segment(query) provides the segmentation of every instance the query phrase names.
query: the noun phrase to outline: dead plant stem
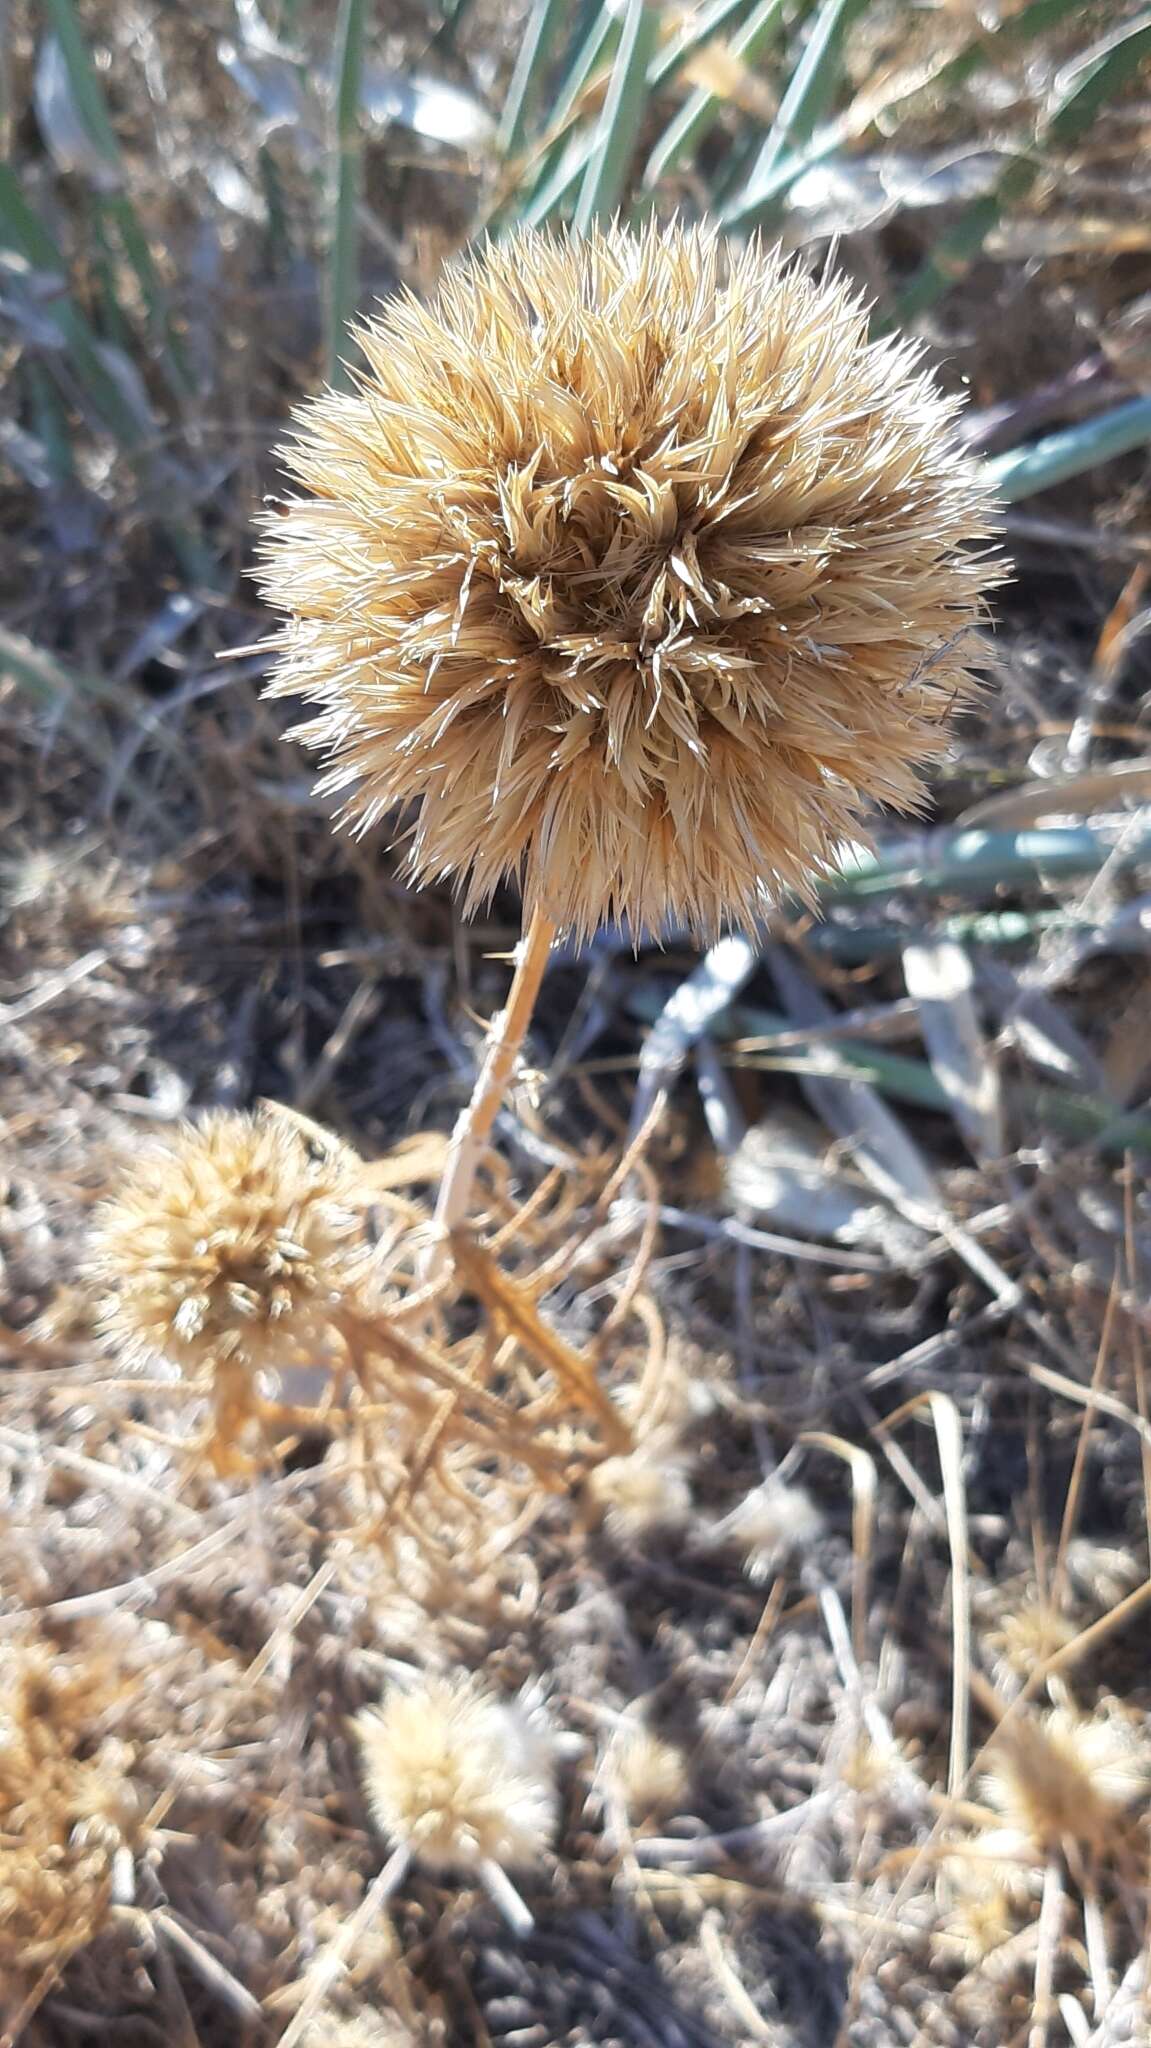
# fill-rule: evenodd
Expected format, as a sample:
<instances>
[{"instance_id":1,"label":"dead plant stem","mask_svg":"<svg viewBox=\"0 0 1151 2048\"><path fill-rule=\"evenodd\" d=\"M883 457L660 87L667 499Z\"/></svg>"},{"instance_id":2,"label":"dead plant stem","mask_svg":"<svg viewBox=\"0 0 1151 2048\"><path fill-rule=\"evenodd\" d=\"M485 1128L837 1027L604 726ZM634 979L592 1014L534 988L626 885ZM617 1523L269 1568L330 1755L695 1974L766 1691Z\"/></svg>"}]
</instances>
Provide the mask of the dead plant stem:
<instances>
[{"instance_id":1,"label":"dead plant stem","mask_svg":"<svg viewBox=\"0 0 1151 2048\"><path fill-rule=\"evenodd\" d=\"M451 1232L466 1222L473 1187L488 1137L503 1100L532 1015L557 928L553 920L537 908L517 948L514 975L506 1007L492 1021L482 1064L470 1100L453 1129L435 1211L437 1242L431 1259L436 1266L444 1259Z\"/></svg>"}]
</instances>

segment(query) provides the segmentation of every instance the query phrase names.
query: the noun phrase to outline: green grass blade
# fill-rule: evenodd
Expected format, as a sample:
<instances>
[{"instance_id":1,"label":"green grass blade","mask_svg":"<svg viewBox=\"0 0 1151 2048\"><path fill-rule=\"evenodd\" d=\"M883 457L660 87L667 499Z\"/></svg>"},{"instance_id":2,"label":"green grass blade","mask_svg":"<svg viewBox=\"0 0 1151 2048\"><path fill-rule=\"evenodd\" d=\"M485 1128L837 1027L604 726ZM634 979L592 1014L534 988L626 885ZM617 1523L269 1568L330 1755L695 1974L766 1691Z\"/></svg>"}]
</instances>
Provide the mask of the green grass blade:
<instances>
[{"instance_id":1,"label":"green grass blade","mask_svg":"<svg viewBox=\"0 0 1151 2048\"><path fill-rule=\"evenodd\" d=\"M666 41L655 57L649 71L649 83L654 89L668 83L690 58L721 34L745 9L748 0L711 0L711 4L688 16L681 28Z\"/></svg>"},{"instance_id":2,"label":"green grass blade","mask_svg":"<svg viewBox=\"0 0 1151 2048\"><path fill-rule=\"evenodd\" d=\"M722 103L716 94L701 87L694 90L678 111L652 150L642 176L643 189L651 191L660 179L693 153L720 115ZM764 54L774 40L783 21L787 0L759 0L759 4L731 43L732 54L749 66Z\"/></svg>"},{"instance_id":3,"label":"green grass blade","mask_svg":"<svg viewBox=\"0 0 1151 2048\"><path fill-rule=\"evenodd\" d=\"M1138 70L1151 54L1151 14L1145 13L1097 43L1057 78L1054 101L1040 126L1035 155L1017 157L1006 169L995 190L970 204L896 301L896 320L901 325L909 324L946 292L980 254L987 237L1007 210L1026 196L1043 168L1042 146L1051 141L1065 145L1083 135L1099 111Z\"/></svg>"},{"instance_id":4,"label":"green grass blade","mask_svg":"<svg viewBox=\"0 0 1151 2048\"><path fill-rule=\"evenodd\" d=\"M569 198L576 190L587 169L595 148L595 136L575 135L561 151L545 181L541 183L530 200L524 204L519 217L529 226L542 226L561 210Z\"/></svg>"},{"instance_id":5,"label":"green grass blade","mask_svg":"<svg viewBox=\"0 0 1151 2048\"><path fill-rule=\"evenodd\" d=\"M1010 51L1042 36L1058 26L1064 17L1079 10L1082 0L1033 0L1031 4L1001 19L992 33L980 33L936 74L934 85L937 91L942 87L953 89L993 61L1000 50Z\"/></svg>"},{"instance_id":6,"label":"green grass blade","mask_svg":"<svg viewBox=\"0 0 1151 2048\"><path fill-rule=\"evenodd\" d=\"M757 1058L773 1072L825 1071L829 1060L848 1078L863 1080L890 1100L919 1109L950 1114L951 1101L927 1062L859 1040L835 1039L833 1046L815 1034L808 1046L797 1045L795 1021L783 1014L738 1002L712 1020L708 1034L720 1041L733 1037L765 1039ZM1069 1090L1023 1083L1012 1089L1012 1105L1017 1116L1034 1124L1037 1120L1073 1142L1093 1142L1108 1156L1121 1156L1126 1150L1151 1151L1151 1122L1143 1112L1117 1112L1113 1105ZM628 1001L629 1014L646 1019L656 1013L653 996L638 993ZM779 1034L788 1042L774 1054L769 1041Z\"/></svg>"},{"instance_id":7,"label":"green grass blade","mask_svg":"<svg viewBox=\"0 0 1151 2048\"><path fill-rule=\"evenodd\" d=\"M637 142L648 95L648 75L659 33L659 11L650 0L629 0L607 97L578 199L573 224L576 233L586 233L595 222L608 220L617 211Z\"/></svg>"},{"instance_id":8,"label":"green grass blade","mask_svg":"<svg viewBox=\"0 0 1151 2048\"><path fill-rule=\"evenodd\" d=\"M1015 46L1036 38L1079 5L1079 0L1033 0L1033 4L1000 23L993 38L981 33L935 74L932 83L936 94L945 87L952 91L972 74L989 63L995 50L1002 45ZM755 193L758 218L770 217L801 174L826 162L857 137L846 129L842 120L834 120L817 129L807 147L786 157ZM749 179L740 168L735 175L729 174L720 191L720 197L748 186ZM899 103L898 98L872 110L872 125Z\"/></svg>"},{"instance_id":9,"label":"green grass blade","mask_svg":"<svg viewBox=\"0 0 1151 2048\"><path fill-rule=\"evenodd\" d=\"M561 131L569 124L589 83L596 73L596 69L610 57L618 40L619 18L612 8L604 6L596 16L575 53L568 71L558 91L549 130Z\"/></svg>"},{"instance_id":10,"label":"green grass blade","mask_svg":"<svg viewBox=\"0 0 1151 2048\"><path fill-rule=\"evenodd\" d=\"M362 146L360 112L367 0L341 0L336 42L336 148L335 185L329 261L326 364L328 382L336 389L346 389L352 379L340 353L348 347L348 330L357 310L359 289L357 217L360 192Z\"/></svg>"},{"instance_id":11,"label":"green grass blade","mask_svg":"<svg viewBox=\"0 0 1151 2048\"><path fill-rule=\"evenodd\" d=\"M573 138L568 132L578 115L583 95L602 64L609 58L618 39L619 23L611 9L605 6L597 13L575 53L559 91L541 155L526 174L514 200L515 216L531 225L542 224L575 187L591 153L592 141L586 137Z\"/></svg>"},{"instance_id":12,"label":"green grass blade","mask_svg":"<svg viewBox=\"0 0 1151 2048\"><path fill-rule=\"evenodd\" d=\"M1126 403L1102 415L1044 437L1030 445L1015 449L985 462L982 471L1000 498L1011 503L1075 476L1097 465L1151 442L1151 396Z\"/></svg>"},{"instance_id":13,"label":"green grass blade","mask_svg":"<svg viewBox=\"0 0 1151 2048\"><path fill-rule=\"evenodd\" d=\"M869 0L823 0L811 27L805 47L780 104L779 110L744 187L723 213L723 225L732 231L744 231L758 224L775 203L770 184L785 157L800 156L831 108L840 82L844 47L848 31Z\"/></svg>"},{"instance_id":14,"label":"green grass blade","mask_svg":"<svg viewBox=\"0 0 1151 2048\"><path fill-rule=\"evenodd\" d=\"M1151 10L1107 35L1060 73L1055 82L1055 99L1045 124L1044 138L1066 143L1082 135L1103 107L1134 78L1151 55Z\"/></svg>"},{"instance_id":15,"label":"green grass blade","mask_svg":"<svg viewBox=\"0 0 1151 2048\"><path fill-rule=\"evenodd\" d=\"M581 97L597 76L597 68L610 52L620 33L618 19L609 7L603 10L593 24L560 91L550 131L553 137L542 164L519 204L519 216L530 225L542 225L564 205L579 183L597 146L597 133L574 135L565 142L564 131L578 110ZM681 31L655 52L647 71L647 87L653 92L668 84L694 53L745 7L748 0L712 0L712 5L690 19Z\"/></svg>"},{"instance_id":16,"label":"green grass blade","mask_svg":"<svg viewBox=\"0 0 1151 2048\"><path fill-rule=\"evenodd\" d=\"M0 161L0 246L21 257L31 268L63 277L66 268L61 249L36 212L28 203L11 166Z\"/></svg>"},{"instance_id":17,"label":"green grass blade","mask_svg":"<svg viewBox=\"0 0 1151 2048\"><path fill-rule=\"evenodd\" d=\"M60 47L76 109L93 144L107 166L110 180L118 186L123 182L123 170L118 141L108 111L102 88L92 63L82 28L70 0L43 0L45 12Z\"/></svg>"},{"instance_id":18,"label":"green grass blade","mask_svg":"<svg viewBox=\"0 0 1151 2048\"><path fill-rule=\"evenodd\" d=\"M41 309L60 337L61 348L81 388L124 452L136 449L141 439L139 422L100 358L98 340L68 290L60 289ZM25 199L12 168L0 162L0 246L16 254L34 271L65 281L68 267L58 244Z\"/></svg>"},{"instance_id":19,"label":"green grass blade","mask_svg":"<svg viewBox=\"0 0 1151 2048\"><path fill-rule=\"evenodd\" d=\"M1115 843L1115 838L1087 826L1034 828L1012 832L991 832L973 828L933 833L889 847L877 854L866 853L829 880L820 891L823 900L835 903L858 902L904 890L917 894L972 896L997 888L1034 887L1096 873L1108 859L1123 871L1151 861L1151 828Z\"/></svg>"},{"instance_id":20,"label":"green grass blade","mask_svg":"<svg viewBox=\"0 0 1151 2048\"><path fill-rule=\"evenodd\" d=\"M44 0L45 11L63 59L74 106L105 169L97 194L103 213L113 222L125 256L137 280L151 332L160 351L171 384L178 393L187 393L191 384L179 341L173 330L166 295L151 252L151 248L127 190L119 144L80 23L71 0ZM115 298L114 287L109 280L109 290Z\"/></svg>"},{"instance_id":21,"label":"green grass blade","mask_svg":"<svg viewBox=\"0 0 1151 2048\"><path fill-rule=\"evenodd\" d=\"M48 467L54 483L59 487L74 484L76 476L75 465L64 408L58 391L47 374L42 363L29 358L21 367L26 378L31 413L37 438L43 447Z\"/></svg>"},{"instance_id":22,"label":"green grass blade","mask_svg":"<svg viewBox=\"0 0 1151 2048\"><path fill-rule=\"evenodd\" d=\"M521 149L532 104L539 99L556 32L566 10L567 0L536 0L513 72L497 136L497 148L504 157L514 157Z\"/></svg>"}]
</instances>

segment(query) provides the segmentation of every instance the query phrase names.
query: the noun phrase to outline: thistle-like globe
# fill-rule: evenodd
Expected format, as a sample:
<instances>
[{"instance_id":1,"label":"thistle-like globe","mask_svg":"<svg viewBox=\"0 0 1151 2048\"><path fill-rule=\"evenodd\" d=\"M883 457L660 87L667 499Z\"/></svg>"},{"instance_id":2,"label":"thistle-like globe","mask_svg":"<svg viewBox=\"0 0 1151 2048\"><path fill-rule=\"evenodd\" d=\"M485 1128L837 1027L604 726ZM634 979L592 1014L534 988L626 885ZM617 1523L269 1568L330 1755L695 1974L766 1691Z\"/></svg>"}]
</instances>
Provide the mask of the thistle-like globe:
<instances>
[{"instance_id":1,"label":"thistle-like globe","mask_svg":"<svg viewBox=\"0 0 1151 2048\"><path fill-rule=\"evenodd\" d=\"M431 1869L472 1867L485 1861L514 1867L537 1862L553 1836L558 1818L554 1757L543 1731L522 1708L497 1700L470 1674L456 1673L444 1678L426 1678L410 1692L393 1691L380 1708L364 1710L356 1719L368 1802L378 1826L392 1842L406 1844Z\"/></svg>"},{"instance_id":2,"label":"thistle-like globe","mask_svg":"<svg viewBox=\"0 0 1151 2048\"><path fill-rule=\"evenodd\" d=\"M274 694L301 694L319 709L298 734L326 758L325 790L346 792L344 820L363 831L396 811L405 817L408 869L417 881L452 880L471 910L508 878L520 881L526 904L578 935L616 917L651 931L673 918L710 935L723 922L755 915L782 885L807 890L873 802L915 807L924 770L945 748L949 714L971 694L976 624L995 563L970 545L989 534L989 508L976 471L949 435L955 402L937 392L907 340L867 340L867 315L844 281L815 280L755 244L730 253L710 231L653 227L637 237L621 227L580 240L521 232L451 271L432 305L401 298L357 334L368 367L350 395L327 395L304 406L286 464L305 492L267 516L263 591L283 613Z\"/></svg>"},{"instance_id":3,"label":"thistle-like globe","mask_svg":"<svg viewBox=\"0 0 1151 2048\"><path fill-rule=\"evenodd\" d=\"M89 1266L104 1295L104 1333L130 1363L163 1356L194 1378L232 1364L248 1373L281 1366L325 1342L336 1303L351 1295L364 1273L367 1256L361 1222L363 1199L355 1154L335 1141L313 1145L294 1121L271 1110L252 1113L215 1112L144 1147L116 1195L99 1209L93 1228Z\"/></svg>"}]
</instances>

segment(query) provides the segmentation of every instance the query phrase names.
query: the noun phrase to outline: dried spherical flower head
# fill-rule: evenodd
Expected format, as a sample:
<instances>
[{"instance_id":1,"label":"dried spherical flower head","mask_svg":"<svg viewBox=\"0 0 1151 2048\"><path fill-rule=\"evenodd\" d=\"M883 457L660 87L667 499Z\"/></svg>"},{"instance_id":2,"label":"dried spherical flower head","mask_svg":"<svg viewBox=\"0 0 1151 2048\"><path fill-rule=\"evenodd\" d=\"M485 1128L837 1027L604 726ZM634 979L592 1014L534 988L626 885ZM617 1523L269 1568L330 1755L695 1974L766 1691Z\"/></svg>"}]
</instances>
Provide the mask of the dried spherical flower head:
<instances>
[{"instance_id":1,"label":"dried spherical flower head","mask_svg":"<svg viewBox=\"0 0 1151 2048\"><path fill-rule=\"evenodd\" d=\"M991 1765L983 1781L983 1794L1022 1841L1045 1849L1074 1846L1100 1856L1115 1836L1127 1808L1151 1791L1151 1751L1145 1730L1114 1703L1089 1715L1059 1705L1046 1713L1009 1723L993 1740Z\"/></svg>"},{"instance_id":2,"label":"dried spherical flower head","mask_svg":"<svg viewBox=\"0 0 1151 2048\"><path fill-rule=\"evenodd\" d=\"M805 1489L771 1477L749 1493L704 1536L705 1543L728 1543L743 1552L745 1572L755 1585L764 1583L795 1554L810 1551L824 1532L823 1516Z\"/></svg>"},{"instance_id":3,"label":"dried spherical flower head","mask_svg":"<svg viewBox=\"0 0 1151 2048\"><path fill-rule=\"evenodd\" d=\"M131 1362L162 1355L196 1378L231 1367L253 1374L322 1344L329 1329L333 1302L355 1285L365 1262L355 1155L333 1141L315 1142L288 1116L265 1110L252 1114L218 1112L152 1143L137 1158L123 1186L97 1215L92 1241L91 1268L107 1292L104 1322L107 1335Z\"/></svg>"},{"instance_id":4,"label":"dried spherical flower head","mask_svg":"<svg viewBox=\"0 0 1151 2048\"><path fill-rule=\"evenodd\" d=\"M692 1502L686 1458L663 1433L658 1432L634 1451L605 1459L593 1468L586 1483L590 1507L600 1516L611 1540L620 1545L640 1541L654 1530L681 1527L690 1515Z\"/></svg>"},{"instance_id":5,"label":"dried spherical flower head","mask_svg":"<svg viewBox=\"0 0 1151 2048\"><path fill-rule=\"evenodd\" d=\"M69 1658L45 1643L7 1644L0 1679L0 2023L5 2018L4 1993L19 1989L27 1977L63 1959L99 1931L112 1904L118 1860L127 1853L139 1816L128 1773L133 1757L125 1745L100 1732L100 1721L119 1692L113 1670L81 1653Z\"/></svg>"},{"instance_id":6,"label":"dried spherical flower head","mask_svg":"<svg viewBox=\"0 0 1151 2048\"><path fill-rule=\"evenodd\" d=\"M867 316L842 280L814 280L755 244L729 254L711 231L653 227L639 236L619 227L582 240L521 232L454 269L431 306L401 298L357 334L369 367L354 392L305 406L287 465L307 493L267 517L264 593L286 615L275 693L305 695L320 711L299 734L328 758L327 789L348 791L346 818L363 830L397 806L415 806L408 860L416 880L453 879L472 908L509 876L522 881L526 910L579 933L625 915L637 931L676 918L704 931L761 909L763 887L809 884L872 801L915 805L923 768L943 752L948 714L971 693L969 630L995 570L965 545L988 533L988 509L973 466L948 440L953 407L918 368L914 343L866 339Z\"/></svg>"},{"instance_id":7,"label":"dried spherical flower head","mask_svg":"<svg viewBox=\"0 0 1151 2048\"><path fill-rule=\"evenodd\" d=\"M408 1847L429 1869L475 1869L485 1864L516 1868L536 1862L552 1838L558 1818L552 1745L529 1713L495 1698L473 1676L458 1674L445 1678L426 1678L410 1691L394 1690L379 1709L368 1709L357 1717L365 1786L372 1815L386 1838Z\"/></svg>"}]
</instances>

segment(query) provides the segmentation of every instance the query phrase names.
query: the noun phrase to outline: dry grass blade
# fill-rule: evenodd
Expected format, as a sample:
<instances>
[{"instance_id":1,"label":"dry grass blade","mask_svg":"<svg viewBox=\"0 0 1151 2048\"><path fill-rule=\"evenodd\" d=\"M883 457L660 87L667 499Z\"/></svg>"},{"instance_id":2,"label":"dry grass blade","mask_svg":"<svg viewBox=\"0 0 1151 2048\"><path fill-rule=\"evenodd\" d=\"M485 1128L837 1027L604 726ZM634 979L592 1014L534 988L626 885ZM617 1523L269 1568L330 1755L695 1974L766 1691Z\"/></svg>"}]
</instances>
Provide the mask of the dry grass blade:
<instances>
[{"instance_id":1,"label":"dry grass blade","mask_svg":"<svg viewBox=\"0 0 1151 2048\"><path fill-rule=\"evenodd\" d=\"M387 1861L368 1889L363 1899L339 1936L317 1960L304 1980L304 1994L300 2005L280 2039L279 2048L299 2048L311 2023L322 2009L330 1993L344 1973L348 1962L379 1912L403 1881L411 1864L411 1850L402 1844Z\"/></svg>"},{"instance_id":2,"label":"dry grass blade","mask_svg":"<svg viewBox=\"0 0 1151 2048\"><path fill-rule=\"evenodd\" d=\"M826 1450L846 1462L851 1472L852 1488L852 1543L853 1565L852 1590L852 1647L857 1664L865 1660L870 1570L874 1539L877 1490L877 1474L874 1460L864 1449L828 1432L812 1431L804 1434L800 1441Z\"/></svg>"},{"instance_id":3,"label":"dry grass blade","mask_svg":"<svg viewBox=\"0 0 1151 2048\"><path fill-rule=\"evenodd\" d=\"M984 799L964 811L956 823L963 828L980 827L1002 831L1031 827L1047 819L1074 817L1086 819L1103 812L1116 812L1151 800L1151 762L1125 761L1075 774L1051 777Z\"/></svg>"},{"instance_id":4,"label":"dry grass blade","mask_svg":"<svg viewBox=\"0 0 1151 2048\"><path fill-rule=\"evenodd\" d=\"M950 941L905 946L902 963L908 993L917 1003L931 1066L948 1098L955 1119L976 1160L1000 1158L1003 1150L1003 1112L997 1064L980 1028L973 993L975 976L966 950Z\"/></svg>"},{"instance_id":5,"label":"dry grass blade","mask_svg":"<svg viewBox=\"0 0 1151 2048\"><path fill-rule=\"evenodd\" d=\"M657 1097L667 1092L695 1043L704 1036L755 971L759 949L745 938L730 936L715 943L698 967L673 991L644 1040L630 1118L630 1136L634 1136L646 1122Z\"/></svg>"},{"instance_id":6,"label":"dry grass blade","mask_svg":"<svg viewBox=\"0 0 1151 2048\"><path fill-rule=\"evenodd\" d=\"M970 1556L963 1463L962 1425L957 1407L950 1397L934 1391L918 1397L886 1419L887 1427L924 1405L929 1409L937 1437L951 1566L952 1651L953 1655L951 1728L949 1742L948 1793L953 1800L961 1797L968 1770L971 1674Z\"/></svg>"},{"instance_id":7,"label":"dry grass blade","mask_svg":"<svg viewBox=\"0 0 1151 2048\"><path fill-rule=\"evenodd\" d=\"M861 1171L882 1193L899 1197L922 1216L938 1217L944 1208L938 1185L919 1147L873 1089L861 1081L804 1077L801 1086L810 1103L836 1135L850 1142ZM799 1025L829 1021L835 1014L800 965L776 945L769 952L770 965L789 1015Z\"/></svg>"}]
</instances>

